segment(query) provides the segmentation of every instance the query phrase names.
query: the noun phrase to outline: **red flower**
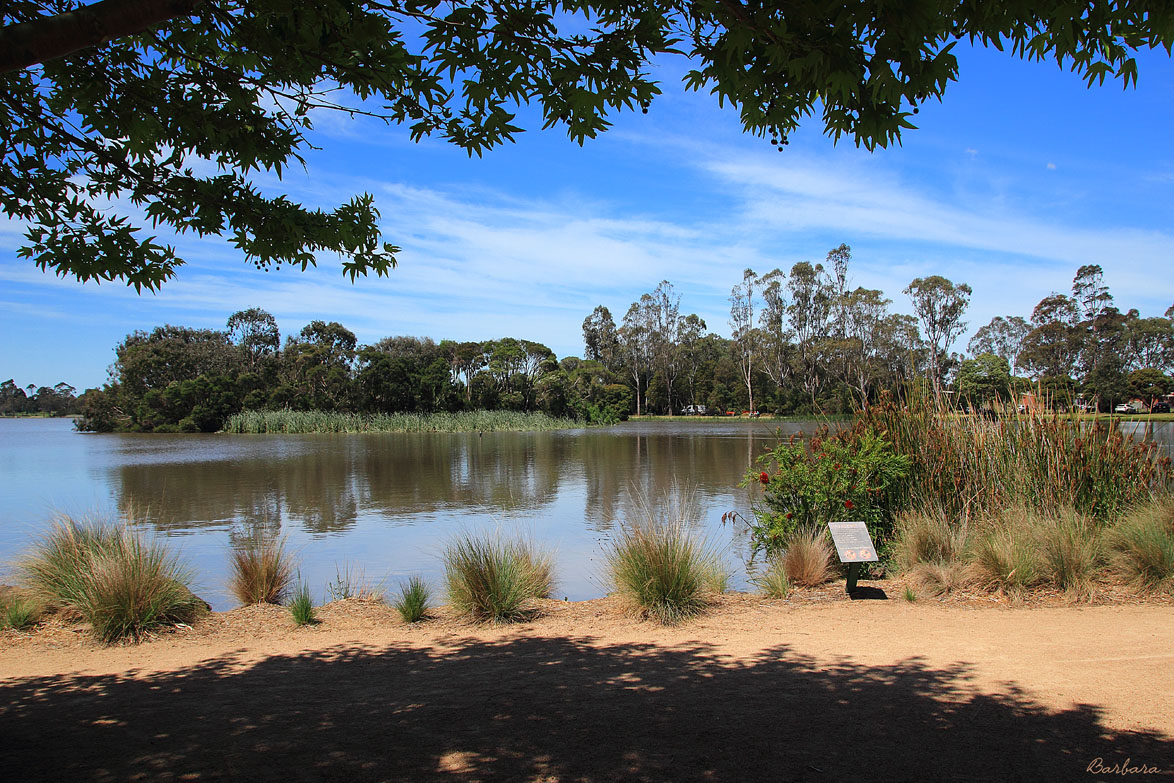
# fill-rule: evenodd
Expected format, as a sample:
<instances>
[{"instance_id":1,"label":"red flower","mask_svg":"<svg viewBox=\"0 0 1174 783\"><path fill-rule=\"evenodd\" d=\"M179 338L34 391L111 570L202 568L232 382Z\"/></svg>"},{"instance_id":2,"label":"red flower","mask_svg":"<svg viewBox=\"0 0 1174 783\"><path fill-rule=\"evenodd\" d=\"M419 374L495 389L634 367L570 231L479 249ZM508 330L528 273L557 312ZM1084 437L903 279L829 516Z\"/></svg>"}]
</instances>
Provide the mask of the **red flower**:
<instances>
[{"instance_id":1,"label":"red flower","mask_svg":"<svg viewBox=\"0 0 1174 783\"><path fill-rule=\"evenodd\" d=\"M791 519L793 516L794 515L790 512L789 512L785 514L786 519Z\"/></svg>"},{"instance_id":2,"label":"red flower","mask_svg":"<svg viewBox=\"0 0 1174 783\"><path fill-rule=\"evenodd\" d=\"M767 472L764 471L760 473L759 479L761 483L765 485L769 483L770 478Z\"/></svg>"},{"instance_id":3,"label":"red flower","mask_svg":"<svg viewBox=\"0 0 1174 783\"><path fill-rule=\"evenodd\" d=\"M845 500L844 503L845 508L850 510L854 508L854 503L850 500Z\"/></svg>"}]
</instances>

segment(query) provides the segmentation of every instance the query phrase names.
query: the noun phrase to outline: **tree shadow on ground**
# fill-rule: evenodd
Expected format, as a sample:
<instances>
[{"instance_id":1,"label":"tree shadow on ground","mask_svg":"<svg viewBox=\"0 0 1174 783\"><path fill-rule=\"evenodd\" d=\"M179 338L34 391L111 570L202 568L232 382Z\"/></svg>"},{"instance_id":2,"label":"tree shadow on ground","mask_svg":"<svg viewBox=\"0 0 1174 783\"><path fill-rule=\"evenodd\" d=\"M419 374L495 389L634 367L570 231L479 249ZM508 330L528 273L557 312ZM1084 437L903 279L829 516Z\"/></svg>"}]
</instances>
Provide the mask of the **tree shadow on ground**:
<instances>
[{"instance_id":1,"label":"tree shadow on ground","mask_svg":"<svg viewBox=\"0 0 1174 783\"><path fill-rule=\"evenodd\" d=\"M1146 764L1170 773L1174 741L1152 733L1110 731L1095 705L1057 712L1042 707L1011 685L995 696L974 689L967 666L932 668L916 658L891 666L866 666L844 660L829 664L778 646L749 661L730 661L704 645L666 648L650 644L605 645L586 638L519 638L493 642L462 639L449 648L343 648L243 663L231 655L174 673L132 676L72 676L19 679L0 684L0 768L11 781L244 780L449 781L969 781L1093 780L1089 762Z\"/></svg>"}]
</instances>

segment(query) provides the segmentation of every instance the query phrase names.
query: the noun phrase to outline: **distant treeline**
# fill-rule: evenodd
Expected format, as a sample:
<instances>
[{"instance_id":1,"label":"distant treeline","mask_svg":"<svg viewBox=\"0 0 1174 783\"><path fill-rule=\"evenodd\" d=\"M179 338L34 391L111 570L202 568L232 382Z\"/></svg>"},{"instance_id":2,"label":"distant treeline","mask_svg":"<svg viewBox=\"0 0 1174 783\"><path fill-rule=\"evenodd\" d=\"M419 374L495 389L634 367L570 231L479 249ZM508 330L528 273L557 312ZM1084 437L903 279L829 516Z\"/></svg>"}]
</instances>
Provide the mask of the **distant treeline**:
<instances>
[{"instance_id":1,"label":"distant treeline","mask_svg":"<svg viewBox=\"0 0 1174 783\"><path fill-rule=\"evenodd\" d=\"M248 410L322 411L367 414L456 412L470 410L540 411L551 416L591 423L625 419L631 406L631 391L600 363L567 358L560 363L547 345L509 337L481 342L434 341L430 338L388 337L370 345L359 345L353 332L336 322L313 321L283 342L273 315L256 308L232 314L224 331L171 326L131 334L116 347L111 383L87 398L79 428L96 431L219 431L231 415Z\"/></svg>"},{"instance_id":2,"label":"distant treeline","mask_svg":"<svg viewBox=\"0 0 1174 783\"><path fill-rule=\"evenodd\" d=\"M1068 294L1046 296L1028 318L999 316L975 333L966 356L949 350L965 330L971 287L936 276L914 279L904 290L914 314L894 313L883 291L849 287L850 248L843 244L829 252L825 264L802 262L761 276L748 269L730 294L730 339L712 333L697 314L681 314L681 298L667 280L631 304L619 325L601 304L583 321L584 357L559 358L544 344L512 337L465 342L398 335L360 346L354 334L338 322L314 321L283 341L273 315L256 308L232 314L223 330L165 326L129 335L117 348L109 384L83 395L80 428L101 431L216 431L240 411L312 411L362 415L500 410L540 413L588 423L609 422L644 413L766 411L781 414L840 414L869 407L883 392L915 385L952 392L968 405L1015 401L1019 394L1032 388L1054 403L1102 409L1135 397L1150 403L1174 391L1174 307L1158 318L1117 310L1098 265L1080 267Z\"/></svg>"},{"instance_id":3,"label":"distant treeline","mask_svg":"<svg viewBox=\"0 0 1174 783\"><path fill-rule=\"evenodd\" d=\"M51 387L30 384L21 389L12 378L0 383L0 416L34 415L65 416L79 414L82 409L81 399L77 396L75 388L63 382Z\"/></svg>"}]
</instances>

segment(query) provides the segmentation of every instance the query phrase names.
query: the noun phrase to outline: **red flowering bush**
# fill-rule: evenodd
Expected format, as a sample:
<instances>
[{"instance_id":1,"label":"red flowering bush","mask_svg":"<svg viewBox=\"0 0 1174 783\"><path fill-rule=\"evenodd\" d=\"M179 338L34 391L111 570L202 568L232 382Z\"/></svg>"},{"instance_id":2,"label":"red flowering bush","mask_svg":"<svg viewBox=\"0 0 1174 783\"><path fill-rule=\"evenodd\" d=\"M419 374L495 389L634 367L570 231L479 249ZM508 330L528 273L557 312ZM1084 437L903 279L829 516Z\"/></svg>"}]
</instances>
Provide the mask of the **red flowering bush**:
<instances>
[{"instance_id":1,"label":"red flowering bush","mask_svg":"<svg viewBox=\"0 0 1174 783\"><path fill-rule=\"evenodd\" d=\"M790 535L801 527L821 526L829 522L851 519L866 521L874 536L885 533L891 527L895 491L909 470L910 461L907 457L895 454L890 444L870 428L853 428L829 437L813 438L810 445L795 439L782 443L759 458L756 471L749 472L741 485L747 486L757 481L764 485L763 502L756 504L749 522L754 550L771 552L784 548Z\"/></svg>"}]
</instances>

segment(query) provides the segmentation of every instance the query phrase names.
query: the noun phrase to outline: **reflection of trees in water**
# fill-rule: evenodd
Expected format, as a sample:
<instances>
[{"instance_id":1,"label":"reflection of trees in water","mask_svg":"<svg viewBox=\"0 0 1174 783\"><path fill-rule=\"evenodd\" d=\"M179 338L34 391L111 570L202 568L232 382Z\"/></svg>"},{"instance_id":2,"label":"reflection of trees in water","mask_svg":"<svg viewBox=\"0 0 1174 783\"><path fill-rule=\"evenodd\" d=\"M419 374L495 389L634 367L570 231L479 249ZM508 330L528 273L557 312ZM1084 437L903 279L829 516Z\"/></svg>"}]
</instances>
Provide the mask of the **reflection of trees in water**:
<instances>
[{"instance_id":1,"label":"reflection of trees in water","mask_svg":"<svg viewBox=\"0 0 1174 783\"><path fill-rule=\"evenodd\" d=\"M631 498L646 498L655 503L661 502L666 492L673 492L675 487L694 490L700 503L706 495L732 493L751 464L766 448L777 442L777 437L754 430L716 435L665 432L652 434L612 435L589 433L581 437L581 452L585 475L586 501L585 515L590 526L600 532L610 529L617 520L623 520L637 511L631 505Z\"/></svg>"},{"instance_id":2,"label":"reflection of trees in water","mask_svg":"<svg viewBox=\"0 0 1174 783\"><path fill-rule=\"evenodd\" d=\"M396 516L424 513L448 506L483 506L503 510L546 506L554 500L572 440L549 433L492 433L480 436L475 433L456 435L439 434L405 438L375 436L362 450L358 478L363 507Z\"/></svg>"},{"instance_id":3,"label":"reflection of trees in water","mask_svg":"<svg viewBox=\"0 0 1174 783\"><path fill-rule=\"evenodd\" d=\"M276 519L297 524L311 534L338 533L355 525L361 510L406 519L453 506L483 506L503 510L545 506L553 501L574 439L555 437L552 433L475 435L355 436L319 440L297 454L278 457L266 453L250 459L123 465L117 469L119 508L144 510L158 529L177 529L242 522L268 529Z\"/></svg>"}]
</instances>

